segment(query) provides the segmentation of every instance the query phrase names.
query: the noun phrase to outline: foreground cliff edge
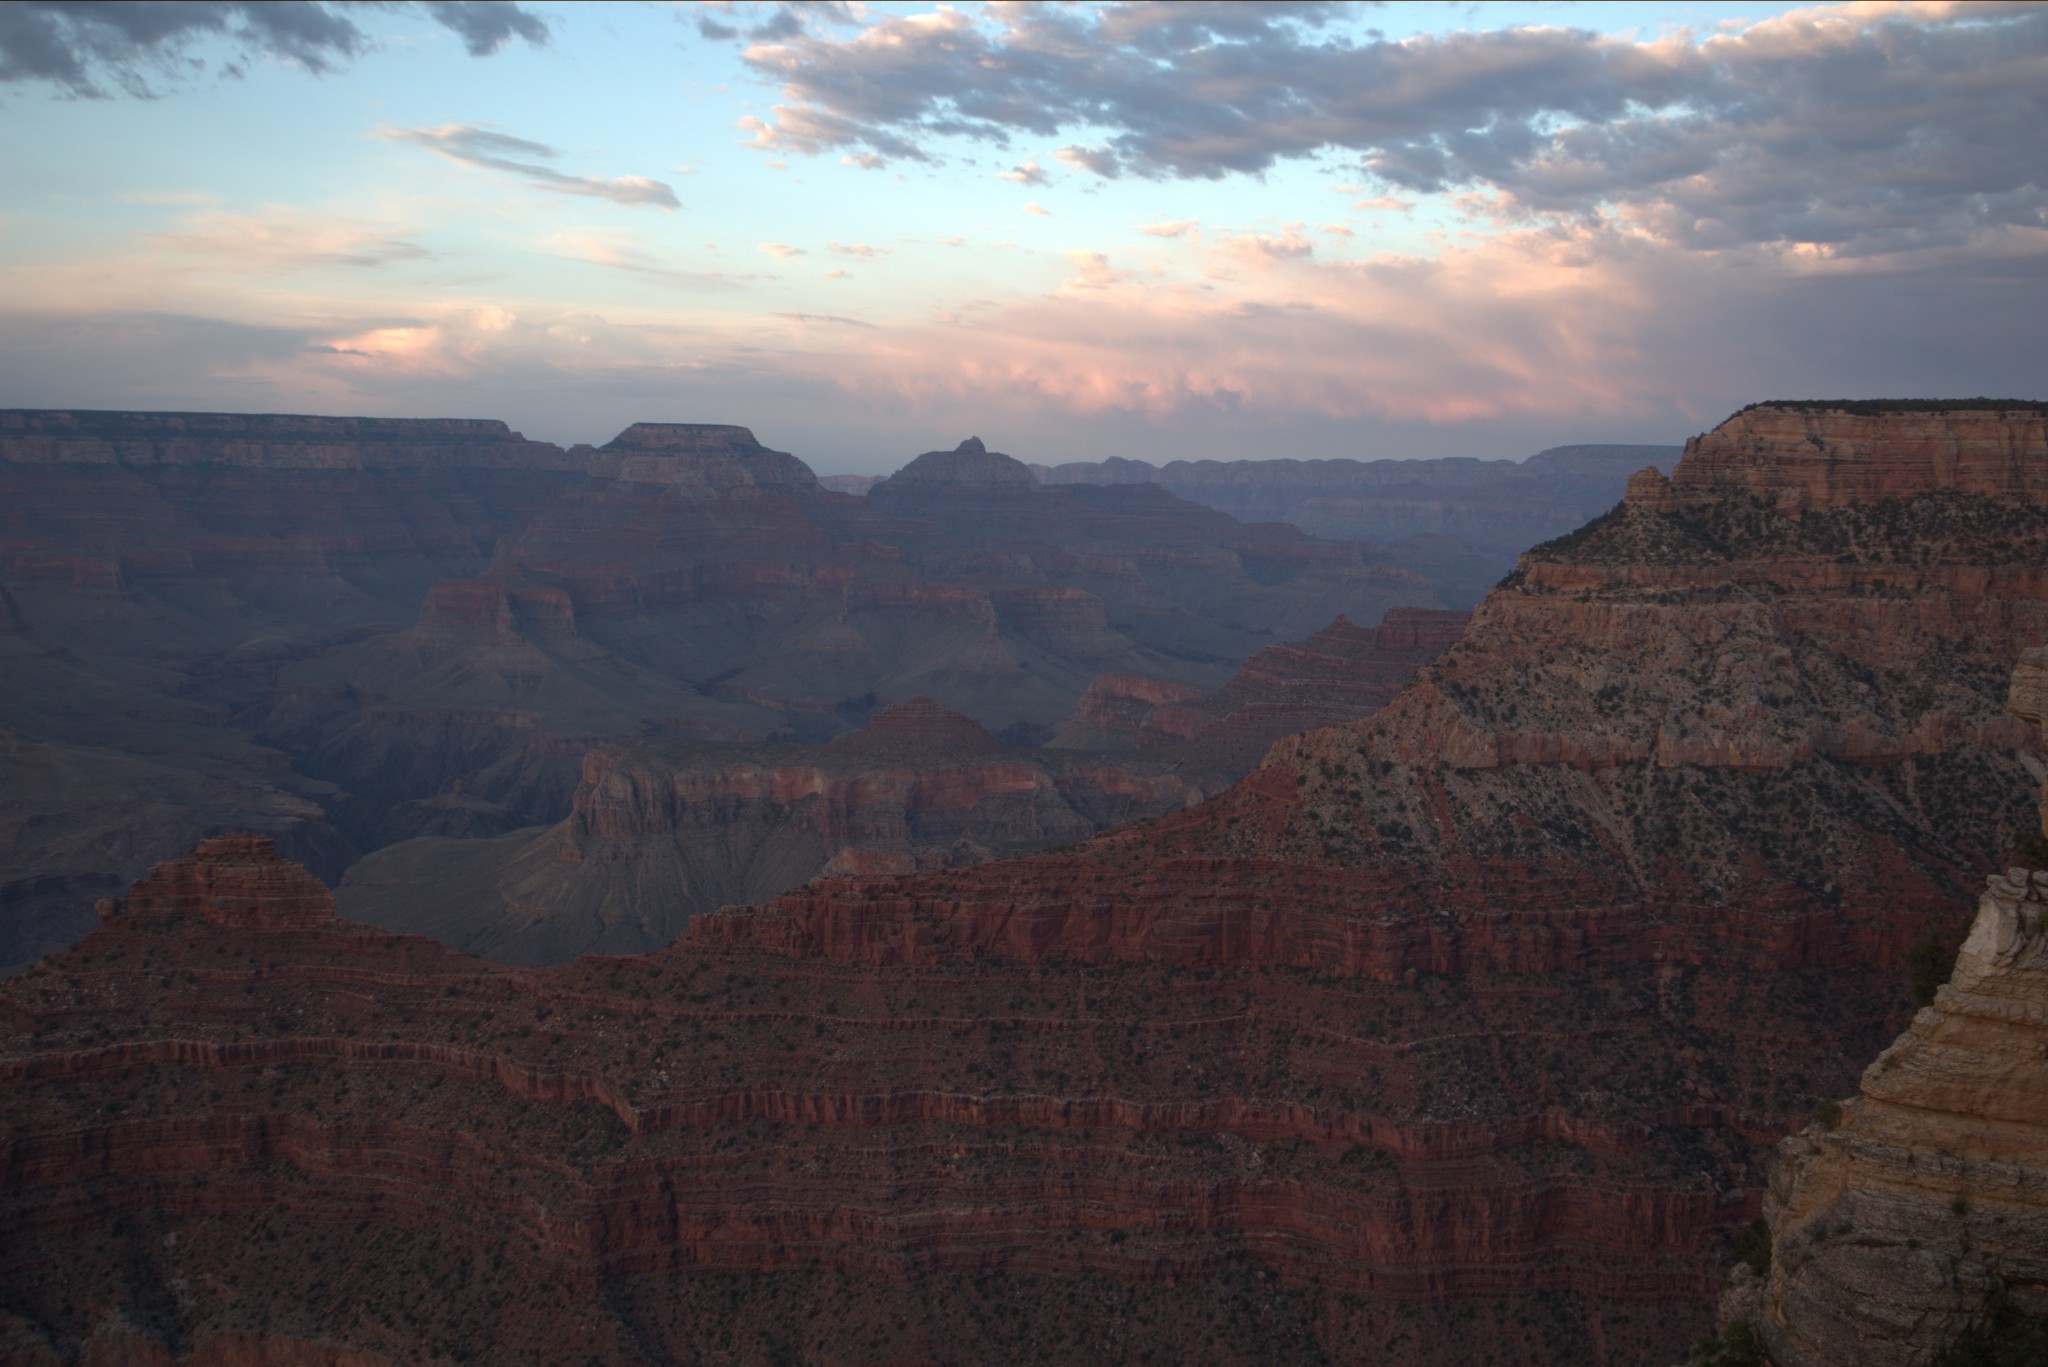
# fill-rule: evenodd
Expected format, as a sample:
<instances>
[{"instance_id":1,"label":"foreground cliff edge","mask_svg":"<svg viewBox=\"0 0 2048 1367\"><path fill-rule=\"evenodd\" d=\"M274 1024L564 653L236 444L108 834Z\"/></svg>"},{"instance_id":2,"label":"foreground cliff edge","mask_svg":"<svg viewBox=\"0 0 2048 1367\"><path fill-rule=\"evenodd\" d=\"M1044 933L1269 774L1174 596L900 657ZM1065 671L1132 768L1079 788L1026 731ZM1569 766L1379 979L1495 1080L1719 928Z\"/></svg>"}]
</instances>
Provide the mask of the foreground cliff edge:
<instances>
[{"instance_id":1,"label":"foreground cliff edge","mask_svg":"<svg viewBox=\"0 0 2048 1367\"><path fill-rule=\"evenodd\" d=\"M1765 1204L1769 1252L1737 1267L1720 1309L1727 1340L1718 1356L1786 1367L1912 1367L2040 1362L2048 1308L2048 859L2037 845L2033 868L2015 867L1991 876L1949 982L1864 1073L1859 1097L1825 1109L1820 1123L1781 1143ZM2048 724L2048 649L2031 651L2014 676L2013 711L2036 725ZM2043 792L2042 832L2048 838L2048 789Z\"/></svg>"}]
</instances>

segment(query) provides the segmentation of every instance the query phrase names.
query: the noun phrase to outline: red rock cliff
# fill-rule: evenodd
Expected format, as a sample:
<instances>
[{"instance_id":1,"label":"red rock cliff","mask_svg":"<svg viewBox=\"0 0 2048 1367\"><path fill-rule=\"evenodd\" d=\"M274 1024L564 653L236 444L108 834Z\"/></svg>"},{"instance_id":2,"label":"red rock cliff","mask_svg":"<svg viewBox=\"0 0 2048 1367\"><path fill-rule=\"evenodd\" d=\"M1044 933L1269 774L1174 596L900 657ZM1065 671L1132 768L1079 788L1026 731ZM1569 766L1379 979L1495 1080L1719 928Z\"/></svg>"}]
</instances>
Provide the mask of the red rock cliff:
<instances>
[{"instance_id":1,"label":"red rock cliff","mask_svg":"<svg viewBox=\"0 0 2048 1367\"><path fill-rule=\"evenodd\" d=\"M2037 406L2008 409L1963 405L1946 411L1854 412L1822 406L1760 405L1741 411L1707 434L1689 440L1672 484L1686 499L1711 499L1731 490L1748 490L1788 510L1829 509L1886 498L1914 498L1940 490L2048 505L2048 412Z\"/></svg>"}]
</instances>

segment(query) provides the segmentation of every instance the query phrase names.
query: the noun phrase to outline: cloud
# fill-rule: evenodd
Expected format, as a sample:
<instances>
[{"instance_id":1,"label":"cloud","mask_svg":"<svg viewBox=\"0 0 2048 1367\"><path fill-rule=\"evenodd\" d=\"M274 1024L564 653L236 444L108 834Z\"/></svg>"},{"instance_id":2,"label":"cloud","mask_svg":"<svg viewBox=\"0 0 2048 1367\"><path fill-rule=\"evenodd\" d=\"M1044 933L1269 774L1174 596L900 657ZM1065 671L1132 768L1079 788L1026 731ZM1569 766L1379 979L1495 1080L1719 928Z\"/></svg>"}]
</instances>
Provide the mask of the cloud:
<instances>
[{"instance_id":1,"label":"cloud","mask_svg":"<svg viewBox=\"0 0 2048 1367\"><path fill-rule=\"evenodd\" d=\"M1036 160L1024 162L1010 171L998 173L998 178L1015 182L1027 186L1040 186L1049 184L1050 178Z\"/></svg>"},{"instance_id":2,"label":"cloud","mask_svg":"<svg viewBox=\"0 0 2048 1367\"><path fill-rule=\"evenodd\" d=\"M1819 244L1837 252L1895 252L2048 219L2048 10L2048 6L1873 2L1794 11L1737 29L1642 38L1555 27L1455 31L1396 40L1335 29L1329 6L1106 5L1096 9L1011 4L910 15L889 12L845 34L807 34L752 44L743 59L783 88L771 116L749 125L756 145L805 155L831 150L927 160L949 139L996 144L1082 132L1101 141L1062 147L1058 160L1099 174L1198 179L1264 172L1283 160L1345 154L1380 187L1405 195L1481 190L1522 221L1596 214L1693 249Z\"/></svg>"},{"instance_id":3,"label":"cloud","mask_svg":"<svg viewBox=\"0 0 2048 1367\"><path fill-rule=\"evenodd\" d=\"M1199 231L1199 222L1192 218L1159 222L1142 226L1137 230L1142 234L1164 238L1179 238Z\"/></svg>"},{"instance_id":4,"label":"cloud","mask_svg":"<svg viewBox=\"0 0 2048 1367\"><path fill-rule=\"evenodd\" d=\"M569 175L539 162L558 156L553 147L473 125L451 124L428 128L379 127L379 137L413 143L461 163L523 176L530 186L549 192L601 198L627 206L681 207L671 187L664 182L641 177L626 177L610 180Z\"/></svg>"},{"instance_id":5,"label":"cloud","mask_svg":"<svg viewBox=\"0 0 2048 1367\"><path fill-rule=\"evenodd\" d=\"M689 271L670 266L648 252L636 241L616 235L590 232L561 232L548 237L543 244L551 253L566 259L615 270L668 284L686 288L728 290L738 287L739 281L721 272Z\"/></svg>"},{"instance_id":6,"label":"cloud","mask_svg":"<svg viewBox=\"0 0 2048 1367\"><path fill-rule=\"evenodd\" d=\"M239 75L252 57L275 58L318 76L336 70L372 49L373 41L338 3L264 3L259 0L186 0L173 4L78 3L61 0L20 0L0 6L0 82L37 82L78 97L105 98L108 84L131 96L145 98L162 94L162 82L178 83L205 69L205 63L186 54L193 43L209 39L225 43L234 54L219 65L219 75ZM481 0L432 0L425 4L388 6L415 9L458 36L471 56L488 56L518 38L538 47L549 42L547 23L517 3L485 3Z\"/></svg>"},{"instance_id":7,"label":"cloud","mask_svg":"<svg viewBox=\"0 0 2048 1367\"><path fill-rule=\"evenodd\" d=\"M1134 272L1112 268L1105 253L1085 250L1073 250L1066 254L1077 269L1065 288L1075 290L1103 290L1132 277Z\"/></svg>"},{"instance_id":8,"label":"cloud","mask_svg":"<svg viewBox=\"0 0 2048 1367\"><path fill-rule=\"evenodd\" d=\"M1105 440L1148 460L1289 449L1306 454L1512 454L1577 440L1679 440L1752 400L1773 396L2039 393L2039 303L2048 289L2048 230L2013 231L1995 252L1936 246L1874 259L1696 252L1613 223L1565 223L1456 241L1432 257L1388 254L1345 260L1253 253L1207 229L1191 252L1241 267L1233 277L1187 281L1117 273L1114 256L1067 258L1063 288L981 279L984 295L868 316L865 329L730 310L622 304L613 312L525 297L509 312L369 297L385 274L366 270L327 296L217 288L224 275L183 283L160 268L164 247L126 265L95 253L71 275L43 259L0 264L0 404L489 415L557 440L591 440L647 414L770 413L799 453L893 440L942 416L997 415L1035 437L1017 450Z\"/></svg>"},{"instance_id":9,"label":"cloud","mask_svg":"<svg viewBox=\"0 0 2048 1367\"><path fill-rule=\"evenodd\" d=\"M785 259L806 254L805 250L790 244L775 242L765 242L758 244L757 250L779 259Z\"/></svg>"},{"instance_id":10,"label":"cloud","mask_svg":"<svg viewBox=\"0 0 2048 1367\"><path fill-rule=\"evenodd\" d=\"M851 278L851 273L843 269L837 267L826 270L825 277L829 279L836 279Z\"/></svg>"},{"instance_id":11,"label":"cloud","mask_svg":"<svg viewBox=\"0 0 2048 1367\"><path fill-rule=\"evenodd\" d=\"M866 153L857 155L847 155L840 158L840 164L866 170L880 170L885 168L887 164L886 159L876 153Z\"/></svg>"},{"instance_id":12,"label":"cloud","mask_svg":"<svg viewBox=\"0 0 2048 1367\"><path fill-rule=\"evenodd\" d=\"M1278 233L1225 235L1218 244L1221 251L1242 258L1254 258L1270 260L1295 260L1313 255L1314 243L1301 231L1303 224L1289 224Z\"/></svg>"},{"instance_id":13,"label":"cloud","mask_svg":"<svg viewBox=\"0 0 2048 1367\"><path fill-rule=\"evenodd\" d=\"M892 249L884 247L875 247L865 243L842 244L836 241L830 243L829 250L838 254L873 260L889 254Z\"/></svg>"},{"instance_id":14,"label":"cloud","mask_svg":"<svg viewBox=\"0 0 2048 1367\"><path fill-rule=\"evenodd\" d=\"M1116 178L1122 174L1122 165L1115 152L1105 146L1092 148L1072 145L1060 148L1054 155L1056 159L1075 169L1089 172L1106 179Z\"/></svg>"},{"instance_id":15,"label":"cloud","mask_svg":"<svg viewBox=\"0 0 2048 1367\"><path fill-rule=\"evenodd\" d=\"M1040 217L1049 217L1051 212L1033 200L1023 205L1023 211L1028 214Z\"/></svg>"},{"instance_id":16,"label":"cloud","mask_svg":"<svg viewBox=\"0 0 2048 1367\"><path fill-rule=\"evenodd\" d=\"M786 3L773 6L766 19L748 26L711 17L715 12L737 20L740 7L728 0L701 0L695 8L695 27L701 36L716 41L744 38L753 41L772 41L800 36L806 31L807 22L815 21L844 25L858 23L858 8L845 0L804 0L804 4Z\"/></svg>"},{"instance_id":17,"label":"cloud","mask_svg":"<svg viewBox=\"0 0 2048 1367\"><path fill-rule=\"evenodd\" d=\"M150 235L148 241L178 252L208 256L233 263L237 270L286 270L325 266L375 267L426 258L432 254L403 234L394 234L370 225L284 206L273 206L257 214L205 213L187 217L178 231Z\"/></svg>"}]
</instances>

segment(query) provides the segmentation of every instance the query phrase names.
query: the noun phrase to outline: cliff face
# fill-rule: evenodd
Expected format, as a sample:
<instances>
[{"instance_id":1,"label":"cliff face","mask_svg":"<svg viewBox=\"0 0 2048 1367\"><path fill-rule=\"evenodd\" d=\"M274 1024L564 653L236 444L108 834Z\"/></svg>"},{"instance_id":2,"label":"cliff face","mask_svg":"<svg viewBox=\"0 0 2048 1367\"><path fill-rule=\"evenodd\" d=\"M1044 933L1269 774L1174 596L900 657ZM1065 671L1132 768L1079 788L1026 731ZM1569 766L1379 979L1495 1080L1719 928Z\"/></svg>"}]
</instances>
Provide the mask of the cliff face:
<instances>
[{"instance_id":1,"label":"cliff face","mask_svg":"<svg viewBox=\"0 0 2048 1367\"><path fill-rule=\"evenodd\" d=\"M921 698L883 710L863 729L816 747L641 743L590 752L567 819L556 826L489 839L418 839L387 847L351 867L339 894L349 915L376 925L426 933L456 948L512 963L552 963L587 953L636 953L668 944L701 912L778 895L817 876L905 872L968 865L1084 839L1107 827L1189 806L1242 773L1138 754L1032 750L1002 745L971 720Z\"/></svg>"},{"instance_id":2,"label":"cliff face","mask_svg":"<svg viewBox=\"0 0 2048 1367\"><path fill-rule=\"evenodd\" d=\"M1828 1110L1821 1122L1780 1144L1764 1209L1770 1252L1763 1268L1739 1266L1720 1307L1725 1328L1754 1336L1777 1367L1923 1367L1970 1335L1997 1337L2004 1316L2048 1315L2048 870L2014 867L1991 877L1947 984L1863 1073L1860 1095ZM2016 674L2012 710L2039 726L2047 715L2038 686L2047 652L2034 651Z\"/></svg>"},{"instance_id":3,"label":"cliff face","mask_svg":"<svg viewBox=\"0 0 2048 1367\"><path fill-rule=\"evenodd\" d=\"M1711 1180L1659 1181L1661 1132L1591 1111L1474 1109L1463 1079L1480 1041L1550 1035L1554 998L1429 981L1392 987L1236 965L1075 973L1008 956L943 971L798 960L692 940L647 957L520 971L329 918L304 875L241 840L215 842L151 875L83 944L0 987L1 1351L17 1362L148 1361L227 1342L283 1363L308 1343L360 1361L653 1362L1011 1360L1020 1340L1054 1363L1100 1361L1105 1349L1181 1360L1469 1362L1477 1350L1511 1361L1640 1362L1659 1340L1663 1302L1701 1293L1688 1231L1731 1207ZM1587 1000L1593 1013L1625 1012L1626 999Z\"/></svg>"},{"instance_id":4,"label":"cliff face","mask_svg":"<svg viewBox=\"0 0 2048 1367\"><path fill-rule=\"evenodd\" d=\"M1382 1070L1420 1089L1459 1079L1449 1112L1482 1119L1512 1152L1515 1117L1568 1114L1649 1127L1671 1146L1640 1175L1647 1191L1709 1173L1727 1202L1636 1268L1706 1262L1758 1197L1767 1145L1839 1090L1905 1016L1903 954L1922 929L1956 925L1978 880L2031 825L2040 740L2003 710L2005 684L2025 645L2048 629L2048 515L2025 500L1943 493L1789 513L1732 480L1719 500L1673 505L1659 476L1623 507L1574 536L1532 552L1450 648L1372 719L1283 741L1260 770L1214 802L1064 851L975 869L859 882L826 880L758 909L700 918L691 938L828 962L946 969L998 960L1087 964L1112 976L1148 965L1448 985L1498 1003L1551 1001L1553 1038L1494 1023L1487 1050ZM1690 1291L1669 1317L1672 1346L1706 1326L1706 1295ZM1617 1015L1580 1016L1570 1004L1615 995L1641 1003ZM1420 1033L1426 1021L1393 994L1384 1019Z\"/></svg>"},{"instance_id":5,"label":"cliff face","mask_svg":"<svg viewBox=\"0 0 2048 1367\"><path fill-rule=\"evenodd\" d=\"M1891 498L1915 498L1942 491L2048 505L2048 413L2039 408L2006 410L1978 407L1884 414L1762 405L1741 412L1711 432L1689 441L1674 484L1681 498L1713 499L1729 488L1743 488L1789 510L1821 510Z\"/></svg>"}]
</instances>

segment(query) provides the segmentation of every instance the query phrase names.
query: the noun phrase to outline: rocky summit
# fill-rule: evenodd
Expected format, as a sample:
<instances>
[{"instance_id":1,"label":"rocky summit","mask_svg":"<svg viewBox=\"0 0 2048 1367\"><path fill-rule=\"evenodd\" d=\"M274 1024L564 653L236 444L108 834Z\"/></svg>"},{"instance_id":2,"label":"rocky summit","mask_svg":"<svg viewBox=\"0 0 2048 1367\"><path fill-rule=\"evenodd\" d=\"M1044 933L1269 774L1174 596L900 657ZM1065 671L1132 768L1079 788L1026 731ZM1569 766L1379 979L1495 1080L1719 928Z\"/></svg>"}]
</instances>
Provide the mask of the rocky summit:
<instances>
[{"instance_id":1,"label":"rocky summit","mask_svg":"<svg viewBox=\"0 0 2048 1367\"><path fill-rule=\"evenodd\" d=\"M2020 492L1903 483L1818 506L1749 478L1705 479L1681 463L1667 492L1661 476L1580 532L1530 552L1451 645L1373 716L1288 739L1227 792L1066 848L964 868L825 878L767 903L704 914L664 950L524 970L328 916L319 891L253 842L208 846L109 905L93 935L0 987L1 1350L15 1361L1004 1362L1184 1361L1627 1364L1675 1361L1710 1328L1732 1237L1762 1209L1768 1156L1910 1019L1909 945L1967 924L1975 893L2036 827L2042 735L2004 707L2015 667L2048 633L2048 511ZM1942 1010L1987 1021L2011 1005L1989 991ZM1854 438L1869 464L1890 460L1883 420ZM1987 1191L1997 1154L1958 1154ZM1987 1222L2020 1206L1985 1195Z\"/></svg>"}]
</instances>

